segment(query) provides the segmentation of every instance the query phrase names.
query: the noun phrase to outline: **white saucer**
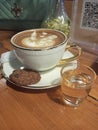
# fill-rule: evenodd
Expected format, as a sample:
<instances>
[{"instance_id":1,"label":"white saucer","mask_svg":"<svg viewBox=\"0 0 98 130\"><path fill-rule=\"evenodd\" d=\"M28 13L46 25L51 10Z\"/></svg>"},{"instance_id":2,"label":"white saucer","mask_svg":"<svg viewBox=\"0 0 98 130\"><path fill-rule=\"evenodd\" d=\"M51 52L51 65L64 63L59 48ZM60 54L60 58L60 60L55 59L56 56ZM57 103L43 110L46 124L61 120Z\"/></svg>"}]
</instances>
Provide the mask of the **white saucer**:
<instances>
[{"instance_id":1,"label":"white saucer","mask_svg":"<svg viewBox=\"0 0 98 130\"><path fill-rule=\"evenodd\" d=\"M60 85L61 81L60 71L62 66L58 66L58 68L56 65L56 67L50 70L42 72L40 72L41 78L41 79L38 83L26 86L22 86L20 87L31 89L43 89L52 88ZM11 51L8 53L4 53L3 56L0 57L2 58L1 61L3 61L2 66L2 73L5 78L10 82L12 83L12 80L11 82L9 78L10 74L14 71L12 70L18 69L24 66L18 61L14 55L15 54ZM64 53L63 59L64 58L72 57L73 55L71 52L67 51ZM3 59L5 58L6 60ZM77 62L76 60L75 62ZM14 82L13 84L15 84Z\"/></svg>"}]
</instances>

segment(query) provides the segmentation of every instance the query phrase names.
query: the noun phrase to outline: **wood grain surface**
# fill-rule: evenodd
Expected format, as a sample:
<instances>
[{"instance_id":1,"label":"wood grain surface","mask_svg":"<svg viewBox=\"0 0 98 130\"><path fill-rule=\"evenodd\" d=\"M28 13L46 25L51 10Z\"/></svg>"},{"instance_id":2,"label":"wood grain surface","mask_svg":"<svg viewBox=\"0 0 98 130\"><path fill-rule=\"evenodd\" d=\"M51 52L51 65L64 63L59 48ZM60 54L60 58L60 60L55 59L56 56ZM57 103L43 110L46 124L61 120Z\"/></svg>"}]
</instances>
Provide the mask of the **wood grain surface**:
<instances>
[{"instance_id":1,"label":"wood grain surface","mask_svg":"<svg viewBox=\"0 0 98 130\"><path fill-rule=\"evenodd\" d=\"M97 75L97 78L89 96L87 98L77 109L64 105L62 101L62 97L60 89L60 86L54 88L43 90L30 90L15 86L6 81L2 76L0 71L0 130L51 130L81 130L98 130L98 64L97 60L98 56L94 54L89 53L85 51L83 51L79 59L79 62L91 66L95 71ZM10 43L10 38L17 32L9 31L0 31L0 36L1 34L0 41L0 55L5 52L9 51L13 49Z\"/></svg>"},{"instance_id":2,"label":"wood grain surface","mask_svg":"<svg viewBox=\"0 0 98 130\"><path fill-rule=\"evenodd\" d=\"M79 59L78 58L79 62L90 66L94 69L97 75L97 77L94 85L89 95L85 101L77 108L70 107L65 105L62 101L62 94L59 86L55 88L52 88L44 90L32 90L26 89L19 87L13 85L4 79L0 70L0 130L98 130L98 55L93 54L88 52L82 49L82 53ZM1 30L0 33L0 55L5 52L9 51L13 49L10 42L10 38L18 31L7 31Z\"/></svg>"}]
</instances>

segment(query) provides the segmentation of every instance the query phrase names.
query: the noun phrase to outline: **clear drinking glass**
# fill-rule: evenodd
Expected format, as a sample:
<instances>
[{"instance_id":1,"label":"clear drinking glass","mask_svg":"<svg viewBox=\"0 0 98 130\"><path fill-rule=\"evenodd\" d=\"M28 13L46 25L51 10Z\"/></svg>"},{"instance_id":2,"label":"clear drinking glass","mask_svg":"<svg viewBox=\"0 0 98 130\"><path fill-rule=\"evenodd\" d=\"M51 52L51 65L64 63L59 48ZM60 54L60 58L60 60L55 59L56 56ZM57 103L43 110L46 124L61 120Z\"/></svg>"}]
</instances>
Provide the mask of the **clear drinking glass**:
<instances>
[{"instance_id":1,"label":"clear drinking glass","mask_svg":"<svg viewBox=\"0 0 98 130\"><path fill-rule=\"evenodd\" d=\"M95 79L96 79L96 75L93 69L90 67L86 65L85 65L78 63L73 62L66 64L61 70L61 75L62 79L61 84L61 88L63 96L64 103L71 106L75 107L79 106L88 95L90 91L93 86Z\"/></svg>"}]
</instances>

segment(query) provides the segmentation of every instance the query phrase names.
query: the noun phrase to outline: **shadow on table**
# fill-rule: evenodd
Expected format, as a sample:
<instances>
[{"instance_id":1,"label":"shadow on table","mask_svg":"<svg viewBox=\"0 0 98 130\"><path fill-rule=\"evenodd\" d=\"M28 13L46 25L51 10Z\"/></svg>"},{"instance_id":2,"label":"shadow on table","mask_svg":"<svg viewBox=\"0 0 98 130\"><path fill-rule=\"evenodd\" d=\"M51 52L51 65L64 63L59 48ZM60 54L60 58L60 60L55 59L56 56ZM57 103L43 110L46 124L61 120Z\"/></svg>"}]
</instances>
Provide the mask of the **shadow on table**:
<instances>
[{"instance_id":1,"label":"shadow on table","mask_svg":"<svg viewBox=\"0 0 98 130\"><path fill-rule=\"evenodd\" d=\"M92 68L96 73L98 76L98 60L97 58L96 62L94 62L91 66Z\"/></svg>"},{"instance_id":2,"label":"shadow on table","mask_svg":"<svg viewBox=\"0 0 98 130\"><path fill-rule=\"evenodd\" d=\"M47 93L48 97L56 103L63 105L65 105L63 101L62 94L60 87L59 85L58 87L50 89Z\"/></svg>"},{"instance_id":3,"label":"shadow on table","mask_svg":"<svg viewBox=\"0 0 98 130\"><path fill-rule=\"evenodd\" d=\"M7 80L7 85L16 91L17 91L25 93L31 93L35 94L46 93L51 100L56 103L63 105L65 105L62 99L62 93L60 87L60 86L52 88L46 89L29 89L17 86L18 85L13 84L8 81Z\"/></svg>"},{"instance_id":4,"label":"shadow on table","mask_svg":"<svg viewBox=\"0 0 98 130\"><path fill-rule=\"evenodd\" d=\"M13 89L17 91L23 92L26 93L36 93L34 94L38 93L36 94L41 93L48 93L46 92L50 90L46 89L34 89L24 88L20 86L18 86L8 81L7 80L7 85Z\"/></svg>"}]
</instances>

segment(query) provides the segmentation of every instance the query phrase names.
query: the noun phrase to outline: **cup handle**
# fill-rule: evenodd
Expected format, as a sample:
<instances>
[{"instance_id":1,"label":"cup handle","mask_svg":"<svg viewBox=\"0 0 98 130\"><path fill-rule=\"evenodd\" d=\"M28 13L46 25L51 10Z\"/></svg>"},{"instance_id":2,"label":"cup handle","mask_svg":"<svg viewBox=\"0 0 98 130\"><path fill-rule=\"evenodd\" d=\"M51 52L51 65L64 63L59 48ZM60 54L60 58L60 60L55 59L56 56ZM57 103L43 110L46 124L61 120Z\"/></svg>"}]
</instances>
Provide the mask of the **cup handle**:
<instances>
[{"instance_id":1,"label":"cup handle","mask_svg":"<svg viewBox=\"0 0 98 130\"><path fill-rule=\"evenodd\" d=\"M63 65L64 64L72 61L78 59L78 58L81 54L82 50L81 47L77 46L79 45L73 44L71 45L67 45L67 46L65 50L65 51L70 49L74 49L75 53L74 55L72 52L73 56L72 57L64 59L61 59L59 63L56 65Z\"/></svg>"}]
</instances>

